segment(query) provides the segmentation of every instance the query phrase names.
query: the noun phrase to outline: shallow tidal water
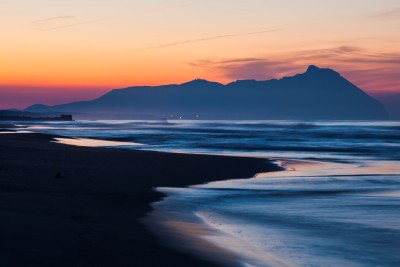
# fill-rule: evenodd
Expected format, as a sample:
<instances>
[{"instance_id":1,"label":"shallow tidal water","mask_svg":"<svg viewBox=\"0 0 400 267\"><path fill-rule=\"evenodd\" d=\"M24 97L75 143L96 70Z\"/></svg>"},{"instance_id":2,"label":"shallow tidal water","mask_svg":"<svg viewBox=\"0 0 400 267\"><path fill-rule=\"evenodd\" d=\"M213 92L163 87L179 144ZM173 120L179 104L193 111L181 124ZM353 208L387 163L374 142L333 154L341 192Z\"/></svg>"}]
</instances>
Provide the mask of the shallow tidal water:
<instances>
[{"instance_id":1,"label":"shallow tidal water","mask_svg":"<svg viewBox=\"0 0 400 267\"><path fill-rule=\"evenodd\" d=\"M165 244L227 266L400 266L400 122L382 121L363 122L341 121L236 121L152 121L76 121L78 122L37 123L28 125L28 131L52 133L88 140L96 139L114 141L103 146L122 146L133 149L178 152L234 155L269 158L286 168L286 171L260 174L256 177L216 182L184 188L157 188L168 196L164 200L153 205L154 211L143 220Z\"/></svg>"}]
</instances>

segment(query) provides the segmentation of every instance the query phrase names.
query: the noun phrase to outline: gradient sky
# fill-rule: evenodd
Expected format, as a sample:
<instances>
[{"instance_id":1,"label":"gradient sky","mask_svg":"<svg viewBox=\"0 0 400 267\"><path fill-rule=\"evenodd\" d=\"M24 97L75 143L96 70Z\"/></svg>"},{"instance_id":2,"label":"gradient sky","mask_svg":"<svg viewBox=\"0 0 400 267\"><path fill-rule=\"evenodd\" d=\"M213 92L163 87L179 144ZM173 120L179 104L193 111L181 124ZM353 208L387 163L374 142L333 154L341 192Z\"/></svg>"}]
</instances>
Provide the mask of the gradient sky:
<instances>
[{"instance_id":1,"label":"gradient sky","mask_svg":"<svg viewBox=\"0 0 400 267\"><path fill-rule=\"evenodd\" d=\"M139 1L127 0L0 0L1 33L0 50L0 108L23 108L33 103L56 104L70 101L95 98L110 89L138 85L149 85L181 83L198 77L225 83L238 79L255 79L262 80L281 77L302 72L311 64L333 68L372 95L400 93L400 0L205 0L195 1L171 0L167 1L155 0Z\"/></svg>"}]
</instances>

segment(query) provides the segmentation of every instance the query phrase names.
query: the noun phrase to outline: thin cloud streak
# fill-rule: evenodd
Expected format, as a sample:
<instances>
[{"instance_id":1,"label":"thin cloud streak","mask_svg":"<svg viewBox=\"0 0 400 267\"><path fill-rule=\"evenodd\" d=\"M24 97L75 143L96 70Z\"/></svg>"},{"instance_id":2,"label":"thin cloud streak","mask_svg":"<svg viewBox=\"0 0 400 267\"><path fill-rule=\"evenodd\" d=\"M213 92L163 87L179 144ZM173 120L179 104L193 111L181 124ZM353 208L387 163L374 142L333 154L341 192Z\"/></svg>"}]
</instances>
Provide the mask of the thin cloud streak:
<instances>
[{"instance_id":1,"label":"thin cloud streak","mask_svg":"<svg viewBox=\"0 0 400 267\"><path fill-rule=\"evenodd\" d=\"M46 18L39 20L32 21L30 24L31 28L35 31L40 31L49 28L57 26L66 22L72 20L76 18L76 16L69 15L65 15L63 16L59 16Z\"/></svg>"},{"instance_id":2,"label":"thin cloud streak","mask_svg":"<svg viewBox=\"0 0 400 267\"><path fill-rule=\"evenodd\" d=\"M67 28L83 25L95 23L110 19L117 18L121 18L121 16L113 16L105 18L99 19L80 22L64 25L59 25L51 26L63 21L76 18L76 16L57 16L31 22L37 32L41 32L57 30ZM168 5L150 9L149 10L145 10L141 12L137 12L137 14L141 14L143 15L149 13L158 12L162 12L167 10L171 10L183 8L192 6L200 3L203 1L193 1L178 5ZM129 14L130 17L133 14Z\"/></svg>"},{"instance_id":3,"label":"thin cloud streak","mask_svg":"<svg viewBox=\"0 0 400 267\"><path fill-rule=\"evenodd\" d=\"M76 18L76 16L71 16L67 15L69 16L60 16L47 18L39 20L33 21L32 20L32 24L39 24L51 22L56 21L63 20L67 20Z\"/></svg>"},{"instance_id":4,"label":"thin cloud streak","mask_svg":"<svg viewBox=\"0 0 400 267\"><path fill-rule=\"evenodd\" d=\"M393 8L395 9L387 10L387 11L376 14L373 16L372 16L373 18L388 19L395 18L399 18L400 14L400 8Z\"/></svg>"},{"instance_id":5,"label":"thin cloud streak","mask_svg":"<svg viewBox=\"0 0 400 267\"><path fill-rule=\"evenodd\" d=\"M230 34L220 35L208 37L187 40L169 43L159 45L146 48L143 49L131 50L125 52L137 52L151 50L166 48L176 46L189 44L201 42L211 41L221 39L240 37L270 33L282 30L283 29L275 29L271 30L266 30L254 32L239 33L235 34Z\"/></svg>"},{"instance_id":6,"label":"thin cloud streak","mask_svg":"<svg viewBox=\"0 0 400 267\"><path fill-rule=\"evenodd\" d=\"M66 25L62 25L48 28L37 30L37 32L41 32L50 31L58 30L68 28L79 26L83 25L96 23L108 20L113 17L109 17L107 18L98 19L94 20L90 20L76 23Z\"/></svg>"}]
</instances>

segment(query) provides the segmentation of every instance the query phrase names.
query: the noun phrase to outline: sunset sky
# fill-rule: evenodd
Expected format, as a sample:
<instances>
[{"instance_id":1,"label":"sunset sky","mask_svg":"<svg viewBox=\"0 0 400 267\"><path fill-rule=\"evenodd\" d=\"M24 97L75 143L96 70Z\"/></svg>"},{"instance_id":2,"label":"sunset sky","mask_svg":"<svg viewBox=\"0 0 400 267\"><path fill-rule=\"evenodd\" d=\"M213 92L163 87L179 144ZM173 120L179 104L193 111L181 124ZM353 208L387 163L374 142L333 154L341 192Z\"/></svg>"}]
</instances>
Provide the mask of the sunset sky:
<instances>
[{"instance_id":1,"label":"sunset sky","mask_svg":"<svg viewBox=\"0 0 400 267\"><path fill-rule=\"evenodd\" d=\"M309 64L332 68L369 93L376 95L400 92L400 0L245 0L203 0L195 1L171 0L167 1L155 0L138 1L129 0L0 0L1 33L0 50L0 108L23 108L35 103L54 104L97 97L110 89L138 85L152 85L181 83L198 77L225 83L238 79L252 79L265 80L304 72Z\"/></svg>"}]
</instances>

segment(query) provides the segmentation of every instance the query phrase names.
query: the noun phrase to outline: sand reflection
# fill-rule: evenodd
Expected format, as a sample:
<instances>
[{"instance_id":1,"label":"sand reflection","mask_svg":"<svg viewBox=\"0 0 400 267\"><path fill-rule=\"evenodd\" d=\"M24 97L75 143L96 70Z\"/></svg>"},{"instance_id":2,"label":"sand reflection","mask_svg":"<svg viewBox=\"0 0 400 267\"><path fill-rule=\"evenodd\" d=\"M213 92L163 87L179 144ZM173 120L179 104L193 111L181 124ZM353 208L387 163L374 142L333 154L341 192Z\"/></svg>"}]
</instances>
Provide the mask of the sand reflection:
<instances>
[{"instance_id":1,"label":"sand reflection","mask_svg":"<svg viewBox=\"0 0 400 267\"><path fill-rule=\"evenodd\" d=\"M94 139L82 138L78 138L74 139L68 138L55 138L57 144L58 143L69 145L79 146L88 147L113 147L134 146L142 146L143 144L131 142L122 142L103 140Z\"/></svg>"}]
</instances>

